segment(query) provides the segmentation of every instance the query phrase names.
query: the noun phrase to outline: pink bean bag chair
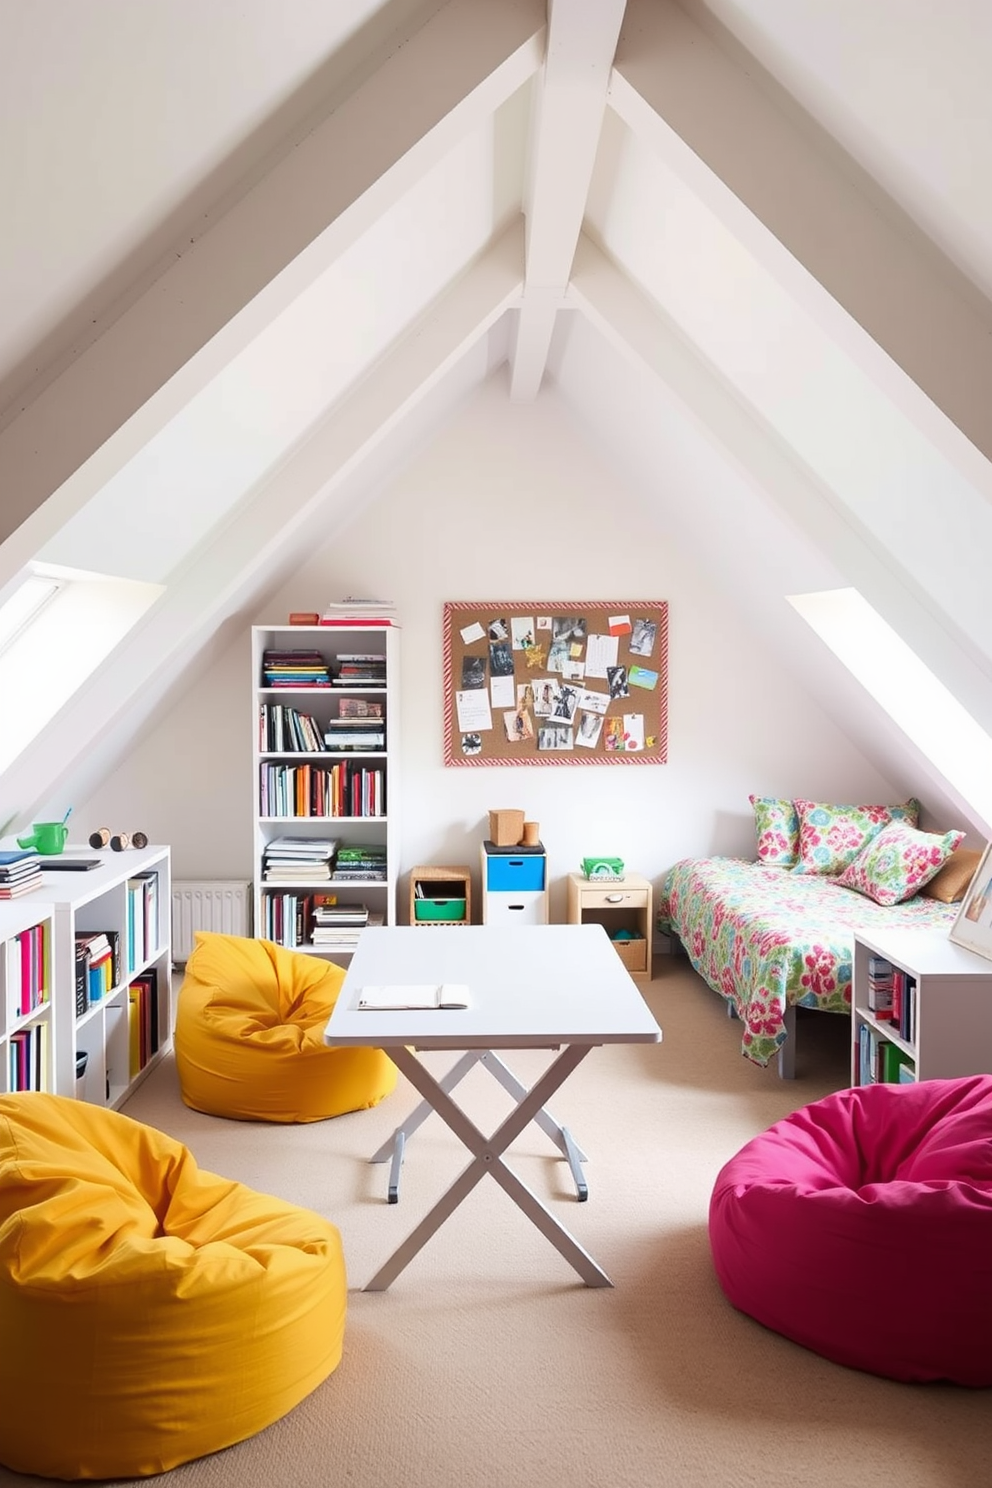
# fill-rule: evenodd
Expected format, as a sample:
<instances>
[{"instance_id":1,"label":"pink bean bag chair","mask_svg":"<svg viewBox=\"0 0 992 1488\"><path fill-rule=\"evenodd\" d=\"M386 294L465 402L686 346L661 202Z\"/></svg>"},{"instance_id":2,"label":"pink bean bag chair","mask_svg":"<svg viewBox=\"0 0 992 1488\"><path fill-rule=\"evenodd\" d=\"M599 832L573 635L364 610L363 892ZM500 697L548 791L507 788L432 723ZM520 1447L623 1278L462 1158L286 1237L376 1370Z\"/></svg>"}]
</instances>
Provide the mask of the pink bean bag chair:
<instances>
[{"instance_id":1,"label":"pink bean bag chair","mask_svg":"<svg viewBox=\"0 0 992 1488\"><path fill-rule=\"evenodd\" d=\"M948 1381L975 1387L992 1386L992 1074L900 1085L883 1084L841 1091L792 1114L746 1144L720 1171L710 1200L709 1235L717 1277L731 1304L766 1326L837 1363L905 1382Z\"/></svg>"}]
</instances>

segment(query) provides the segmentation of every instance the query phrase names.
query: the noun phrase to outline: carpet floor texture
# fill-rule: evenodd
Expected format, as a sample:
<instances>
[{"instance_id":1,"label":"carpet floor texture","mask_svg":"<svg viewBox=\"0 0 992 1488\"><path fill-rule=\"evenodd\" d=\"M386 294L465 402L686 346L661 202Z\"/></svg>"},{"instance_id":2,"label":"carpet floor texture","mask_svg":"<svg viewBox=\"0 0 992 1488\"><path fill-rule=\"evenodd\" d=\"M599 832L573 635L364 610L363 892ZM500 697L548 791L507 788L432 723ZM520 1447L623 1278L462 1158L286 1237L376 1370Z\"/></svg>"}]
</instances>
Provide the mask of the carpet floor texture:
<instances>
[{"instance_id":1,"label":"carpet floor texture","mask_svg":"<svg viewBox=\"0 0 992 1488\"><path fill-rule=\"evenodd\" d=\"M984 1488L992 1479L992 1402L987 1391L901 1385L837 1366L762 1328L726 1303L713 1274L706 1229L708 1201L718 1169L745 1141L792 1110L849 1083L849 1023L838 1016L801 1012L797 1032L797 1079L786 1083L740 1056L740 1027L680 957L660 957L644 994L663 1030L662 1044L595 1049L557 1094L551 1109L587 1153L588 1203L577 1204L566 1162L533 1124L514 1145L509 1163L610 1275L615 1287L590 1290L493 1181L482 1181L385 1294L360 1289L463 1167L467 1154L435 1115L408 1142L399 1204L386 1204L387 1167L367 1160L419 1099L404 1081L379 1108L301 1127L232 1122L199 1115L182 1105L172 1057L164 1059L130 1098L124 1112L188 1144L201 1166L325 1214L341 1230L351 1287L343 1359L339 1369L290 1414L251 1440L168 1473L169 1488L631 1488L662 1484L680 1488ZM489 1130L506 1114L510 1100L485 1068L475 1068L456 1097ZM551 1055L509 1053L507 1063L528 1083ZM889 1296L880 1257L877 1305L913 1308L913 1298ZM40 1481L0 1470L0 1487ZM452 1057L432 1055L440 1071Z\"/></svg>"}]
</instances>

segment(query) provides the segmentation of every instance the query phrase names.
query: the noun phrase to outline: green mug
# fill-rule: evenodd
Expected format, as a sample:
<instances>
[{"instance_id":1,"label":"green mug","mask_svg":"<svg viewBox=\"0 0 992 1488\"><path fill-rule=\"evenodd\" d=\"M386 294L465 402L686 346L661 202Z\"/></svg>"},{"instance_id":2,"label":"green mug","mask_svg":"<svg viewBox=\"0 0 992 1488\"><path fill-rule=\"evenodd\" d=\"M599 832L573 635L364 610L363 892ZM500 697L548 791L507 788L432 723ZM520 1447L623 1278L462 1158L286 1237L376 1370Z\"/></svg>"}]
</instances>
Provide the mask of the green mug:
<instances>
[{"instance_id":1,"label":"green mug","mask_svg":"<svg viewBox=\"0 0 992 1488\"><path fill-rule=\"evenodd\" d=\"M68 827L63 821L33 824L31 835L17 838L18 845L23 848L34 848L37 853L45 855L53 855L61 853L66 843L68 835Z\"/></svg>"}]
</instances>

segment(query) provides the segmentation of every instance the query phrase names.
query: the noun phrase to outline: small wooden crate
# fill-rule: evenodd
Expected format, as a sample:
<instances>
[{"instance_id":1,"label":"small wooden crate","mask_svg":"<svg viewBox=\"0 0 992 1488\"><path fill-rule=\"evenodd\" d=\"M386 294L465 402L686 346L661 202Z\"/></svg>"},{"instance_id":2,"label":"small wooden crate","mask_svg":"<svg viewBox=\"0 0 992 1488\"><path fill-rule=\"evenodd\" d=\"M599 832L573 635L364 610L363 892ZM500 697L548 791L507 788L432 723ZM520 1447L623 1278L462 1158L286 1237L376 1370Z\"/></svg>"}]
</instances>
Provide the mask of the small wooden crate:
<instances>
[{"instance_id":1,"label":"small wooden crate","mask_svg":"<svg viewBox=\"0 0 992 1488\"><path fill-rule=\"evenodd\" d=\"M409 884L409 924L420 926L450 926L471 924L471 876L469 867L461 865L455 867L431 865L422 865L411 868ZM418 883L422 890L423 898L445 900L464 900L464 917L452 919L439 915L421 919L417 919L416 908L418 900L417 889Z\"/></svg>"}]
</instances>

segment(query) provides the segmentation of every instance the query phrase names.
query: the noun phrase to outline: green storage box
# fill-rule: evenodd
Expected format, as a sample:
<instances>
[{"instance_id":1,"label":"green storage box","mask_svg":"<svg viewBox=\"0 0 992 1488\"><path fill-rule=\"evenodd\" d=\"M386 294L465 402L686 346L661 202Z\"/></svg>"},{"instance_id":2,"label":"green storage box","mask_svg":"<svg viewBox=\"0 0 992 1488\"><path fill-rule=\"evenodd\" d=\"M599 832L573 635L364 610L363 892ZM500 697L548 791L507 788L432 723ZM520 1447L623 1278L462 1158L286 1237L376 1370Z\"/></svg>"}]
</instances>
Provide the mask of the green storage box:
<instances>
[{"instance_id":1,"label":"green storage box","mask_svg":"<svg viewBox=\"0 0 992 1488\"><path fill-rule=\"evenodd\" d=\"M415 920L420 921L459 921L465 918L466 898L432 898L426 897L414 901Z\"/></svg>"},{"instance_id":2,"label":"green storage box","mask_svg":"<svg viewBox=\"0 0 992 1488\"><path fill-rule=\"evenodd\" d=\"M605 881L617 881L623 879L625 870L623 859L616 857L600 856L602 857L585 857L581 860L582 872L586 878L592 880L601 879Z\"/></svg>"}]
</instances>

